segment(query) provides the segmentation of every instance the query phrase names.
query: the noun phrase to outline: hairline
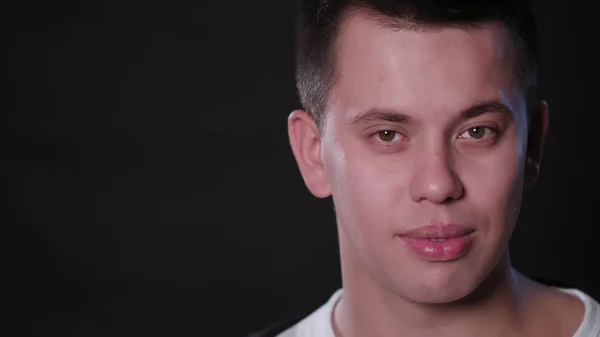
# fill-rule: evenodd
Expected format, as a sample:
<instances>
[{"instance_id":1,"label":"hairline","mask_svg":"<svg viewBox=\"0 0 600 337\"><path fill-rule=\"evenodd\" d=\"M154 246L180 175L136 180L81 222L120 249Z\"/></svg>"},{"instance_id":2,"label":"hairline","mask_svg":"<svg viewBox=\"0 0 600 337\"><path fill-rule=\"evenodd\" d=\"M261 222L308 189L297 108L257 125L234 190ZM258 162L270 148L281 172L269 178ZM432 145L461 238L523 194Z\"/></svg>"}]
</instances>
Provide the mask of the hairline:
<instances>
[{"instance_id":1,"label":"hairline","mask_svg":"<svg viewBox=\"0 0 600 337\"><path fill-rule=\"evenodd\" d=\"M341 12L334 28L331 42L325 53L325 62L321 65L320 74L321 79L324 83L324 89L322 105L317 117L311 113L316 120L319 130L323 128L330 105L331 93L340 76L338 69L341 30L351 17L358 15L364 15L369 20L377 24L380 28L395 31L402 31L425 32L438 31L449 28L461 29L468 32L481 27L485 24L498 24L503 32L506 43L502 46L505 50L509 50L514 75L520 95L524 95L525 101L529 100L526 93L527 86L519 69L520 60L516 46L515 37L506 23L499 19L488 19L460 22L442 22L436 23L416 20L412 18L398 18L384 14L366 4L348 4Z\"/></svg>"}]
</instances>

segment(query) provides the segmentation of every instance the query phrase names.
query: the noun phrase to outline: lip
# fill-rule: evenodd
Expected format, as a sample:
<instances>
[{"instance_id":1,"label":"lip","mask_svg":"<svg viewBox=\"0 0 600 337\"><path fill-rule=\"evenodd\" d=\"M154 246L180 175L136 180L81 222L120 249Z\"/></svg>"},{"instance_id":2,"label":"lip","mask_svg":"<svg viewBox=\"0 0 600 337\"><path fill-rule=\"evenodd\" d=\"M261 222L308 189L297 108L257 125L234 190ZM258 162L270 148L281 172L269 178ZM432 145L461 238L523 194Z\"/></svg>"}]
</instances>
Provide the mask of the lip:
<instances>
[{"instance_id":1,"label":"lip","mask_svg":"<svg viewBox=\"0 0 600 337\"><path fill-rule=\"evenodd\" d=\"M474 229L465 226L451 224L453 225L437 226L432 225L414 229L402 234L397 235L418 257L427 261L435 261L440 262L457 260L464 256L469 252L473 242L474 236Z\"/></svg>"},{"instance_id":2,"label":"lip","mask_svg":"<svg viewBox=\"0 0 600 337\"><path fill-rule=\"evenodd\" d=\"M406 237L416 239L445 239L462 237L468 235L475 230L466 226L454 224L449 224L441 226L436 225L432 225L421 227L414 229L397 236Z\"/></svg>"}]
</instances>

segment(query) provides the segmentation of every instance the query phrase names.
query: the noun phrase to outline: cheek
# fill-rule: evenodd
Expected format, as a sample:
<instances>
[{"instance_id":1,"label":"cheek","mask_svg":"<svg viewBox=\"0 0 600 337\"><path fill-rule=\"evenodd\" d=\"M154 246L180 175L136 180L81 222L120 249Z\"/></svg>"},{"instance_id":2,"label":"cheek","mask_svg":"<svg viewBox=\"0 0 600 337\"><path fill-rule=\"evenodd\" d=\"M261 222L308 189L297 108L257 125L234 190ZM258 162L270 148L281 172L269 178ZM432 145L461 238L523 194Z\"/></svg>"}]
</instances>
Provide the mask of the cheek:
<instances>
[{"instance_id":1,"label":"cheek","mask_svg":"<svg viewBox=\"0 0 600 337\"><path fill-rule=\"evenodd\" d=\"M360 218L373 213L372 207L381 203L385 196L386 186L389 186L379 169L365 160L365 156L361 154L356 146L342 146L338 143L327 144L324 150L323 162L327 178L330 185L338 216L347 221L358 222Z\"/></svg>"},{"instance_id":2,"label":"cheek","mask_svg":"<svg viewBox=\"0 0 600 337\"><path fill-rule=\"evenodd\" d=\"M328 180L330 184L340 229L345 235L363 254L370 255L378 249L372 245L379 245L382 239L388 236L390 221L397 221L393 214L398 212L399 205L400 185L398 172L384 162L372 160L371 156L360 152L358 146L336 147L330 150L326 160Z\"/></svg>"},{"instance_id":3,"label":"cheek","mask_svg":"<svg viewBox=\"0 0 600 337\"><path fill-rule=\"evenodd\" d=\"M389 200L389 195L397 184L397 172L394 172L392 165L375 159L364 146L356 140L342 139L326 145L324 161L326 174L336 201L364 207L368 205L372 207L382 204L383 200Z\"/></svg>"},{"instance_id":4,"label":"cheek","mask_svg":"<svg viewBox=\"0 0 600 337\"><path fill-rule=\"evenodd\" d=\"M497 231L512 230L518 215L523 186L523 169L524 157L520 153L519 147L515 143L505 147L501 151L495 152L487 157L461 161L461 180L464 185L468 202L485 213L491 226L490 230Z\"/></svg>"}]
</instances>

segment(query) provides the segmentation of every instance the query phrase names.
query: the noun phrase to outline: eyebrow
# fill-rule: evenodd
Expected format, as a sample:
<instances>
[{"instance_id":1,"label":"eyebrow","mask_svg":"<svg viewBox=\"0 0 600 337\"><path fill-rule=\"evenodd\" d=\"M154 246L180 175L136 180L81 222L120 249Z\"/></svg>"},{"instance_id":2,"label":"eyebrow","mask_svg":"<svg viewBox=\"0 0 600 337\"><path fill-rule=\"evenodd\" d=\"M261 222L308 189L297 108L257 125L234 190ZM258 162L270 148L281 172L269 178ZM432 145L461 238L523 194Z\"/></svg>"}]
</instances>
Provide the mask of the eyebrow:
<instances>
[{"instance_id":1,"label":"eyebrow","mask_svg":"<svg viewBox=\"0 0 600 337\"><path fill-rule=\"evenodd\" d=\"M501 102L497 100L488 100L484 101L481 101L460 112L463 119L468 119L476 117L483 114L492 112L505 114L510 116L514 116L514 111L508 106Z\"/></svg>"},{"instance_id":2,"label":"eyebrow","mask_svg":"<svg viewBox=\"0 0 600 337\"><path fill-rule=\"evenodd\" d=\"M408 123L411 121L411 117L407 114L402 112L389 109L373 108L350 119L350 124L357 124L363 122L367 122L380 120L395 123ZM499 113L506 114L510 116L514 115L513 110L506 105L497 100L486 100L484 101L479 101L475 104L461 111L460 115L462 119L471 119L486 113Z\"/></svg>"},{"instance_id":3,"label":"eyebrow","mask_svg":"<svg viewBox=\"0 0 600 337\"><path fill-rule=\"evenodd\" d=\"M394 110L373 108L365 112L357 115L350 120L350 124L357 124L363 122L377 121L378 120L396 123L405 123L409 122L411 118L407 115L403 113Z\"/></svg>"}]
</instances>

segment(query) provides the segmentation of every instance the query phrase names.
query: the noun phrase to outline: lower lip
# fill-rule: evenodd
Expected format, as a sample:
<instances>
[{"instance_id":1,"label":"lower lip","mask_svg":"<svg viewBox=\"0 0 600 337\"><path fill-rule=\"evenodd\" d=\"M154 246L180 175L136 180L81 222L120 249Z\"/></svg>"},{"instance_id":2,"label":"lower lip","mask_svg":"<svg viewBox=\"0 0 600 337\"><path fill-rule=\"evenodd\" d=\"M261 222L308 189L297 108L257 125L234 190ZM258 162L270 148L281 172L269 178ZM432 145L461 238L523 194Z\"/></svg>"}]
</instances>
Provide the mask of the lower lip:
<instances>
[{"instance_id":1,"label":"lower lip","mask_svg":"<svg viewBox=\"0 0 600 337\"><path fill-rule=\"evenodd\" d=\"M422 258L429 261L451 261L456 260L466 255L471 247L472 241L472 234L446 239L442 241L434 241L427 239L419 239L407 237L400 237L407 245L410 248Z\"/></svg>"}]
</instances>

